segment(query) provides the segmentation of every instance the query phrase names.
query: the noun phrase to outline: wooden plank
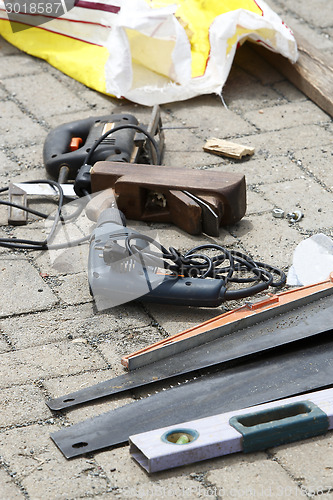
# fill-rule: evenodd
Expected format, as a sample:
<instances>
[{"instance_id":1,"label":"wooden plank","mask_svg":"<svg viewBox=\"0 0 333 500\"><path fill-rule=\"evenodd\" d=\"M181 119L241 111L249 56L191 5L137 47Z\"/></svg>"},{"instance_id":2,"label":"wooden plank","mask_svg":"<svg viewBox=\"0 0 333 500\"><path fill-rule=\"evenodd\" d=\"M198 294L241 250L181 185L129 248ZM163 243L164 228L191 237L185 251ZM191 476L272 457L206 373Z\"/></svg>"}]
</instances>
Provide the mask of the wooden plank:
<instances>
[{"instance_id":1,"label":"wooden plank","mask_svg":"<svg viewBox=\"0 0 333 500\"><path fill-rule=\"evenodd\" d=\"M298 47L299 55L297 62L293 65L287 58L266 49L256 44L253 44L254 49L277 69L291 82L308 97L333 118L333 65L332 58L320 52L299 34L294 32Z\"/></svg>"},{"instance_id":2,"label":"wooden plank","mask_svg":"<svg viewBox=\"0 0 333 500\"><path fill-rule=\"evenodd\" d=\"M236 143L216 138L208 139L203 147L204 151L216 154L222 156L230 157L236 159L240 159L244 156L254 155L254 148L246 146Z\"/></svg>"}]
</instances>

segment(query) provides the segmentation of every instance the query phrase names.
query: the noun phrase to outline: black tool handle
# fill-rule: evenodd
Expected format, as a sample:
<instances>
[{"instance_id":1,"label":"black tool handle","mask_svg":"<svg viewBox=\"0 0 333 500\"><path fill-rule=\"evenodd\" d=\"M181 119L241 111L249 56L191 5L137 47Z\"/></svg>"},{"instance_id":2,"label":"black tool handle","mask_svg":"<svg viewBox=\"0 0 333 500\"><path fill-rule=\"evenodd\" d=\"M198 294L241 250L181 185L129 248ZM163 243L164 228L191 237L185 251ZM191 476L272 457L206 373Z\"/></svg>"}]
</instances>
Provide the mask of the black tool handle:
<instances>
[{"instance_id":1,"label":"black tool handle","mask_svg":"<svg viewBox=\"0 0 333 500\"><path fill-rule=\"evenodd\" d=\"M43 158L45 167L47 172L52 179L58 179L61 166L67 166L69 169L69 179L74 179L78 170L81 166L87 153L86 148L81 147L74 152L70 151L70 144L73 137L81 137L84 146L90 130L95 121L104 118L110 118L110 116L96 118L92 117L85 119L75 121L61 125L50 131L45 140L43 151Z\"/></svg>"},{"instance_id":2,"label":"black tool handle","mask_svg":"<svg viewBox=\"0 0 333 500\"><path fill-rule=\"evenodd\" d=\"M63 166L68 168L68 180L74 180L79 170L84 163L88 153L96 141L103 133L105 124L112 123L116 125L123 124L132 124L137 125L138 121L133 115L127 114L112 114L96 117L91 117L81 120L75 121L61 125L50 131L46 138L43 151L43 158L46 170L50 177L57 180L59 176L60 170ZM93 162L107 160L129 162L132 154L135 131L132 129L125 129L110 135L110 137L98 146L93 156ZM82 146L74 151L70 150L71 139L77 137L82 138Z\"/></svg>"},{"instance_id":3,"label":"black tool handle","mask_svg":"<svg viewBox=\"0 0 333 500\"><path fill-rule=\"evenodd\" d=\"M208 307L217 307L224 301L225 291L224 280L214 279L186 278L181 277L173 278L171 277L166 279L159 285L150 292L142 297L141 300L151 302L185 306Z\"/></svg>"}]
</instances>

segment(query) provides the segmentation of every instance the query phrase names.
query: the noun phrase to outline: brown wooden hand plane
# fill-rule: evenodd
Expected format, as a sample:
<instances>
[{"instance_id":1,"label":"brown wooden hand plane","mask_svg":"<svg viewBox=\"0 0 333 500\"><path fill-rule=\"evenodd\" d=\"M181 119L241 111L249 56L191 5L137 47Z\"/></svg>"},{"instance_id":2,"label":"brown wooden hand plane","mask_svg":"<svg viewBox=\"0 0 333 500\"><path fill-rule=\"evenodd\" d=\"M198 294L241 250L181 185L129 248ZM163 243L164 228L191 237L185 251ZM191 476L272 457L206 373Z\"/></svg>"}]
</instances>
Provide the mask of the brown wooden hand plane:
<instances>
[{"instance_id":1,"label":"brown wooden hand plane","mask_svg":"<svg viewBox=\"0 0 333 500\"><path fill-rule=\"evenodd\" d=\"M91 170L91 184L93 193L105 190L109 188L113 188L118 207L128 219L156 222L171 222L190 234L198 234L202 232L214 236L218 235L220 226L233 224L240 220L245 214L246 208L246 192L245 175L207 170L194 170L178 167L174 167L116 162L102 161L95 164Z\"/></svg>"}]
</instances>

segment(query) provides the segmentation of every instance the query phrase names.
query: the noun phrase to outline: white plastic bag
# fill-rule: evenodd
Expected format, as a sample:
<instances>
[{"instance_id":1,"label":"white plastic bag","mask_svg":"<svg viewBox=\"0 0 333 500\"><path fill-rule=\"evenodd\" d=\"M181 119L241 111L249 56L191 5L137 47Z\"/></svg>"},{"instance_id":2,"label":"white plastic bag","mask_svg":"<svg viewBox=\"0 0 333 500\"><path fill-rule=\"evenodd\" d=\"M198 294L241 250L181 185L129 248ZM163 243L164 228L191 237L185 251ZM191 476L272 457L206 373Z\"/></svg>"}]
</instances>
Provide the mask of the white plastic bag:
<instances>
[{"instance_id":1,"label":"white plastic bag","mask_svg":"<svg viewBox=\"0 0 333 500\"><path fill-rule=\"evenodd\" d=\"M300 286L313 284L318 282L327 280L331 272L333 272L333 241L324 234L320 233L306 239L299 243L294 252L293 259L293 264L289 270L287 278L287 284Z\"/></svg>"},{"instance_id":2,"label":"white plastic bag","mask_svg":"<svg viewBox=\"0 0 333 500\"><path fill-rule=\"evenodd\" d=\"M15 16L16 24L11 23L5 10L10 0L0 0L0 34L11 43L30 54L44 59L63 72L98 91L118 97L123 97L142 104L149 105L187 99L201 94L220 93L229 73L237 46L248 39L261 43L272 50L279 52L293 61L297 60L297 46L291 31L263 0L184 0L176 2L169 0L105 0L101 2L79 0L74 7L60 17L43 16L43 8L50 0L36 1L42 13L39 17L42 24L35 26L37 18L23 11ZM21 30L13 33L12 26Z\"/></svg>"}]
</instances>

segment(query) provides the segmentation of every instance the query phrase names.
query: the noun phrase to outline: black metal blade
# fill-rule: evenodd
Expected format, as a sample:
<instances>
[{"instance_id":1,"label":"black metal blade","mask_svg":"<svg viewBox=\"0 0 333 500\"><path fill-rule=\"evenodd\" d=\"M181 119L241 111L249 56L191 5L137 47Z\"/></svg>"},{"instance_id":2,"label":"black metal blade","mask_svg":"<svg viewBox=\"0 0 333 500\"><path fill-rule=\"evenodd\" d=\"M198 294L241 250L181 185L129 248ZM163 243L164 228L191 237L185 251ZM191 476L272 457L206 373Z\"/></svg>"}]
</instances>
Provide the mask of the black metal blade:
<instances>
[{"instance_id":1,"label":"black metal blade","mask_svg":"<svg viewBox=\"0 0 333 500\"><path fill-rule=\"evenodd\" d=\"M59 410L72 407L76 405L136 388L181 375L186 375L213 367L223 368L228 363L240 362L246 358L260 354L263 355L272 349L298 341L325 331L329 332L333 326L333 294L302 307L252 326L202 345L174 355L128 373L55 399L46 402L51 410Z\"/></svg>"},{"instance_id":2,"label":"black metal blade","mask_svg":"<svg viewBox=\"0 0 333 500\"><path fill-rule=\"evenodd\" d=\"M259 404L333 385L333 340L328 340L326 333L321 336L304 341L301 348L282 348L280 353L269 356L264 359L245 363L218 373L203 376L180 386L153 395L99 416L61 430L50 436L66 458L68 458L127 442L130 435L162 427Z\"/></svg>"}]
</instances>

